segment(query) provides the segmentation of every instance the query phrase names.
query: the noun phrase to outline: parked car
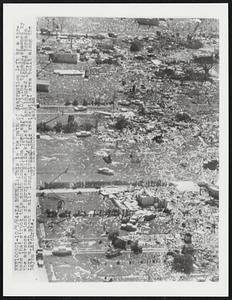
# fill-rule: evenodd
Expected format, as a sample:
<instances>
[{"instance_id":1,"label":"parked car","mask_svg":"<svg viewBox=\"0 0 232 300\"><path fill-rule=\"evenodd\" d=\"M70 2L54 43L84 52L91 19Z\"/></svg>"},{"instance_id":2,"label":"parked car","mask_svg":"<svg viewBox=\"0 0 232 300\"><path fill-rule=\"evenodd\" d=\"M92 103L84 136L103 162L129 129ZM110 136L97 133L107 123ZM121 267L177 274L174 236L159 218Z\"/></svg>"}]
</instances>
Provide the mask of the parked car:
<instances>
[{"instance_id":1,"label":"parked car","mask_svg":"<svg viewBox=\"0 0 232 300\"><path fill-rule=\"evenodd\" d=\"M119 99L118 104L124 106L129 106L130 105L130 101L124 100L120 100Z\"/></svg>"},{"instance_id":2,"label":"parked car","mask_svg":"<svg viewBox=\"0 0 232 300\"><path fill-rule=\"evenodd\" d=\"M87 111L87 107L86 106L82 106L80 105L76 107L74 107L74 111L79 111L77 112L83 111Z\"/></svg>"},{"instance_id":3,"label":"parked car","mask_svg":"<svg viewBox=\"0 0 232 300\"><path fill-rule=\"evenodd\" d=\"M114 175L114 171L112 169L106 168L99 168L98 171L98 173L106 175Z\"/></svg>"},{"instance_id":4,"label":"parked car","mask_svg":"<svg viewBox=\"0 0 232 300\"><path fill-rule=\"evenodd\" d=\"M137 105L143 105L144 104L143 101L142 101L138 99L136 100L132 100L131 103Z\"/></svg>"},{"instance_id":5,"label":"parked car","mask_svg":"<svg viewBox=\"0 0 232 300\"><path fill-rule=\"evenodd\" d=\"M67 256L72 255L72 249L68 247L62 246L58 246L60 247L55 247L52 251L52 255L57 256Z\"/></svg>"},{"instance_id":6,"label":"parked car","mask_svg":"<svg viewBox=\"0 0 232 300\"><path fill-rule=\"evenodd\" d=\"M107 258L111 258L119 256L121 254L121 250L119 249L110 249L112 248L108 249L105 253L105 254Z\"/></svg>"},{"instance_id":7,"label":"parked car","mask_svg":"<svg viewBox=\"0 0 232 300\"><path fill-rule=\"evenodd\" d=\"M43 259L43 249L42 248L38 248L36 251L36 259Z\"/></svg>"},{"instance_id":8,"label":"parked car","mask_svg":"<svg viewBox=\"0 0 232 300\"><path fill-rule=\"evenodd\" d=\"M76 136L79 137L86 137L91 136L91 132L89 131L78 131L80 132L76 132Z\"/></svg>"},{"instance_id":9,"label":"parked car","mask_svg":"<svg viewBox=\"0 0 232 300\"><path fill-rule=\"evenodd\" d=\"M44 266L44 262L43 259L39 259L38 261L37 259L37 263L38 267L42 268Z\"/></svg>"},{"instance_id":10,"label":"parked car","mask_svg":"<svg viewBox=\"0 0 232 300\"><path fill-rule=\"evenodd\" d=\"M42 248L38 248L36 251L36 259L38 267L43 267L44 265L44 261L43 250Z\"/></svg>"}]
</instances>

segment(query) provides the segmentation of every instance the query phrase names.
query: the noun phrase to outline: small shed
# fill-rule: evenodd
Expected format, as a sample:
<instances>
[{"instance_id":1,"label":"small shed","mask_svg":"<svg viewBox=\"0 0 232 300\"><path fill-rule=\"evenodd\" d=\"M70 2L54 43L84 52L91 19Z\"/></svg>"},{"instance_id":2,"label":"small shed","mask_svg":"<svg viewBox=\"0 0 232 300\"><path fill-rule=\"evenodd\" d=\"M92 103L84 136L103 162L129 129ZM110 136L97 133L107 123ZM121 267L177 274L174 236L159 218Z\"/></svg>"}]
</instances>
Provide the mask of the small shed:
<instances>
[{"instance_id":1,"label":"small shed","mask_svg":"<svg viewBox=\"0 0 232 300\"><path fill-rule=\"evenodd\" d=\"M45 80L41 80L37 79L37 92L49 92L49 81Z\"/></svg>"}]
</instances>

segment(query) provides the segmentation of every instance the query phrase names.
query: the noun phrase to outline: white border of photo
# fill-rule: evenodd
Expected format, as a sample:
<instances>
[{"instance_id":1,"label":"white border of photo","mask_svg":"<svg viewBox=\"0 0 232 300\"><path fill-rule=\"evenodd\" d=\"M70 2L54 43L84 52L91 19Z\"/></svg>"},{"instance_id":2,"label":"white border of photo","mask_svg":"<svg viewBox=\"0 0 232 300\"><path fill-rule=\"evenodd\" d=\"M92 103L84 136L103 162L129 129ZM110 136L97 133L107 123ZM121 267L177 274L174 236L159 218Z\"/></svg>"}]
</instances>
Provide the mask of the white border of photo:
<instances>
[{"instance_id":1,"label":"white border of photo","mask_svg":"<svg viewBox=\"0 0 232 300\"><path fill-rule=\"evenodd\" d=\"M228 4L222 4L4 4L4 131L4 237L4 292L4 296L120 296L228 296L228 290ZM12 207L12 139L13 109L13 78L14 66L13 62L14 40L14 28L18 21L29 21L36 30L36 18L46 16L89 17L142 17L183 18L218 18L220 26L220 97L220 187L219 238L219 282L153 282L149 283L137 282L85 283L70 283L66 282L60 283L34 282L32 272L13 272L12 265L12 236L13 232Z\"/></svg>"}]
</instances>

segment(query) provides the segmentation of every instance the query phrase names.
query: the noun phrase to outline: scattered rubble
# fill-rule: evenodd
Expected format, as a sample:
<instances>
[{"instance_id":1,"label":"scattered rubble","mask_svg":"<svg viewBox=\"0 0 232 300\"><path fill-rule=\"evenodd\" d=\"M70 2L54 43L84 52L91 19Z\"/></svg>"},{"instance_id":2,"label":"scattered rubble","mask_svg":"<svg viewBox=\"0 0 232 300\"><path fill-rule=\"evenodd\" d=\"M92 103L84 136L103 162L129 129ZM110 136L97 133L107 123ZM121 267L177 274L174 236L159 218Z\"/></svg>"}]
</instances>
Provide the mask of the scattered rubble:
<instances>
[{"instance_id":1,"label":"scattered rubble","mask_svg":"<svg viewBox=\"0 0 232 300\"><path fill-rule=\"evenodd\" d=\"M153 25L145 20L126 20L111 20L115 26L104 25L104 30L88 31L85 26L82 33L61 33L56 41L56 35L50 30L41 29L41 34L49 36L37 49L38 53L39 77L37 85L39 103L38 108L38 171L41 163L46 172L38 175L40 191L39 201L41 210L37 218L42 247L54 255L44 255L49 276L51 281L66 277L71 281L91 280L114 281L119 273L131 280L138 275L145 276L143 280L205 280L218 281L218 221L219 187L214 182L217 177L219 164L218 155L218 78L211 76L209 66L204 69L205 55L196 52L200 45L206 46L209 34L193 37L179 20L169 20L169 28L165 20L155 20ZM64 162L70 161L70 170L51 183L51 177L62 169ZM62 188L70 191L61 196L53 190ZM208 58L207 65L217 60L216 53ZM155 255L155 250L160 251L164 246L164 253ZM112 227L116 228L111 237L108 230ZM131 29L124 33L126 21ZM71 270L67 276L62 265ZM56 154L51 156L52 147L56 147ZM160 25L153 31L146 27ZM86 196L85 189L94 189ZM212 40L217 44L219 39L215 36ZM207 280L206 271L212 275ZM61 265L62 255L66 259ZM59 205L61 198L66 200ZM42 153L47 146L48 152ZM105 168L106 164L114 169ZM48 65L47 56L51 60ZM97 213L98 208L103 211Z\"/></svg>"},{"instance_id":2,"label":"scattered rubble","mask_svg":"<svg viewBox=\"0 0 232 300\"><path fill-rule=\"evenodd\" d=\"M73 64L77 64L78 60L78 56L77 53L50 53L49 56L49 60L50 60L54 63L62 63Z\"/></svg>"}]
</instances>

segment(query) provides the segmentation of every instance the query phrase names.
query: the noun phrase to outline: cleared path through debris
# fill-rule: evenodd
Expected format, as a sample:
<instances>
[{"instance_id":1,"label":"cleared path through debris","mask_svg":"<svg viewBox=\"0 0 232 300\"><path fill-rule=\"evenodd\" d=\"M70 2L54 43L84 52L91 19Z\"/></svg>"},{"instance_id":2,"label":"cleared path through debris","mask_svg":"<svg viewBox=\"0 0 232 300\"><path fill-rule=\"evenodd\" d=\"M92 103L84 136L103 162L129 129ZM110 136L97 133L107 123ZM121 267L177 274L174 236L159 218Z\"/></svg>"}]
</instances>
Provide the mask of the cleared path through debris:
<instances>
[{"instance_id":1,"label":"cleared path through debris","mask_svg":"<svg viewBox=\"0 0 232 300\"><path fill-rule=\"evenodd\" d=\"M42 109L53 108L57 109L62 108L70 109L74 109L76 106L60 105L40 105L38 109L38 110ZM96 108L96 110L100 108L110 108L113 106L111 105L90 105L86 106L87 109L91 109L95 110Z\"/></svg>"},{"instance_id":2,"label":"cleared path through debris","mask_svg":"<svg viewBox=\"0 0 232 300\"><path fill-rule=\"evenodd\" d=\"M97 192L101 191L101 193L106 194L104 195L109 194L116 193L126 191L128 190L128 186L120 186L116 187L112 187L101 189L101 190L97 188L88 188L70 189L65 188L63 189L50 189L36 190L36 192L37 194L46 193L46 194L51 193L72 193L79 193L77 192L86 193Z\"/></svg>"},{"instance_id":3,"label":"cleared path through debris","mask_svg":"<svg viewBox=\"0 0 232 300\"><path fill-rule=\"evenodd\" d=\"M103 250L96 250L85 249L81 250L74 250L72 253L72 255L79 255L84 254L82 255L91 254L103 254L106 252ZM163 253L167 252L167 249L165 248L146 248L148 249L143 249L143 253ZM52 250L44 250L44 255L52 255ZM131 250L123 250L122 249L121 254L127 254L132 253Z\"/></svg>"}]
</instances>

